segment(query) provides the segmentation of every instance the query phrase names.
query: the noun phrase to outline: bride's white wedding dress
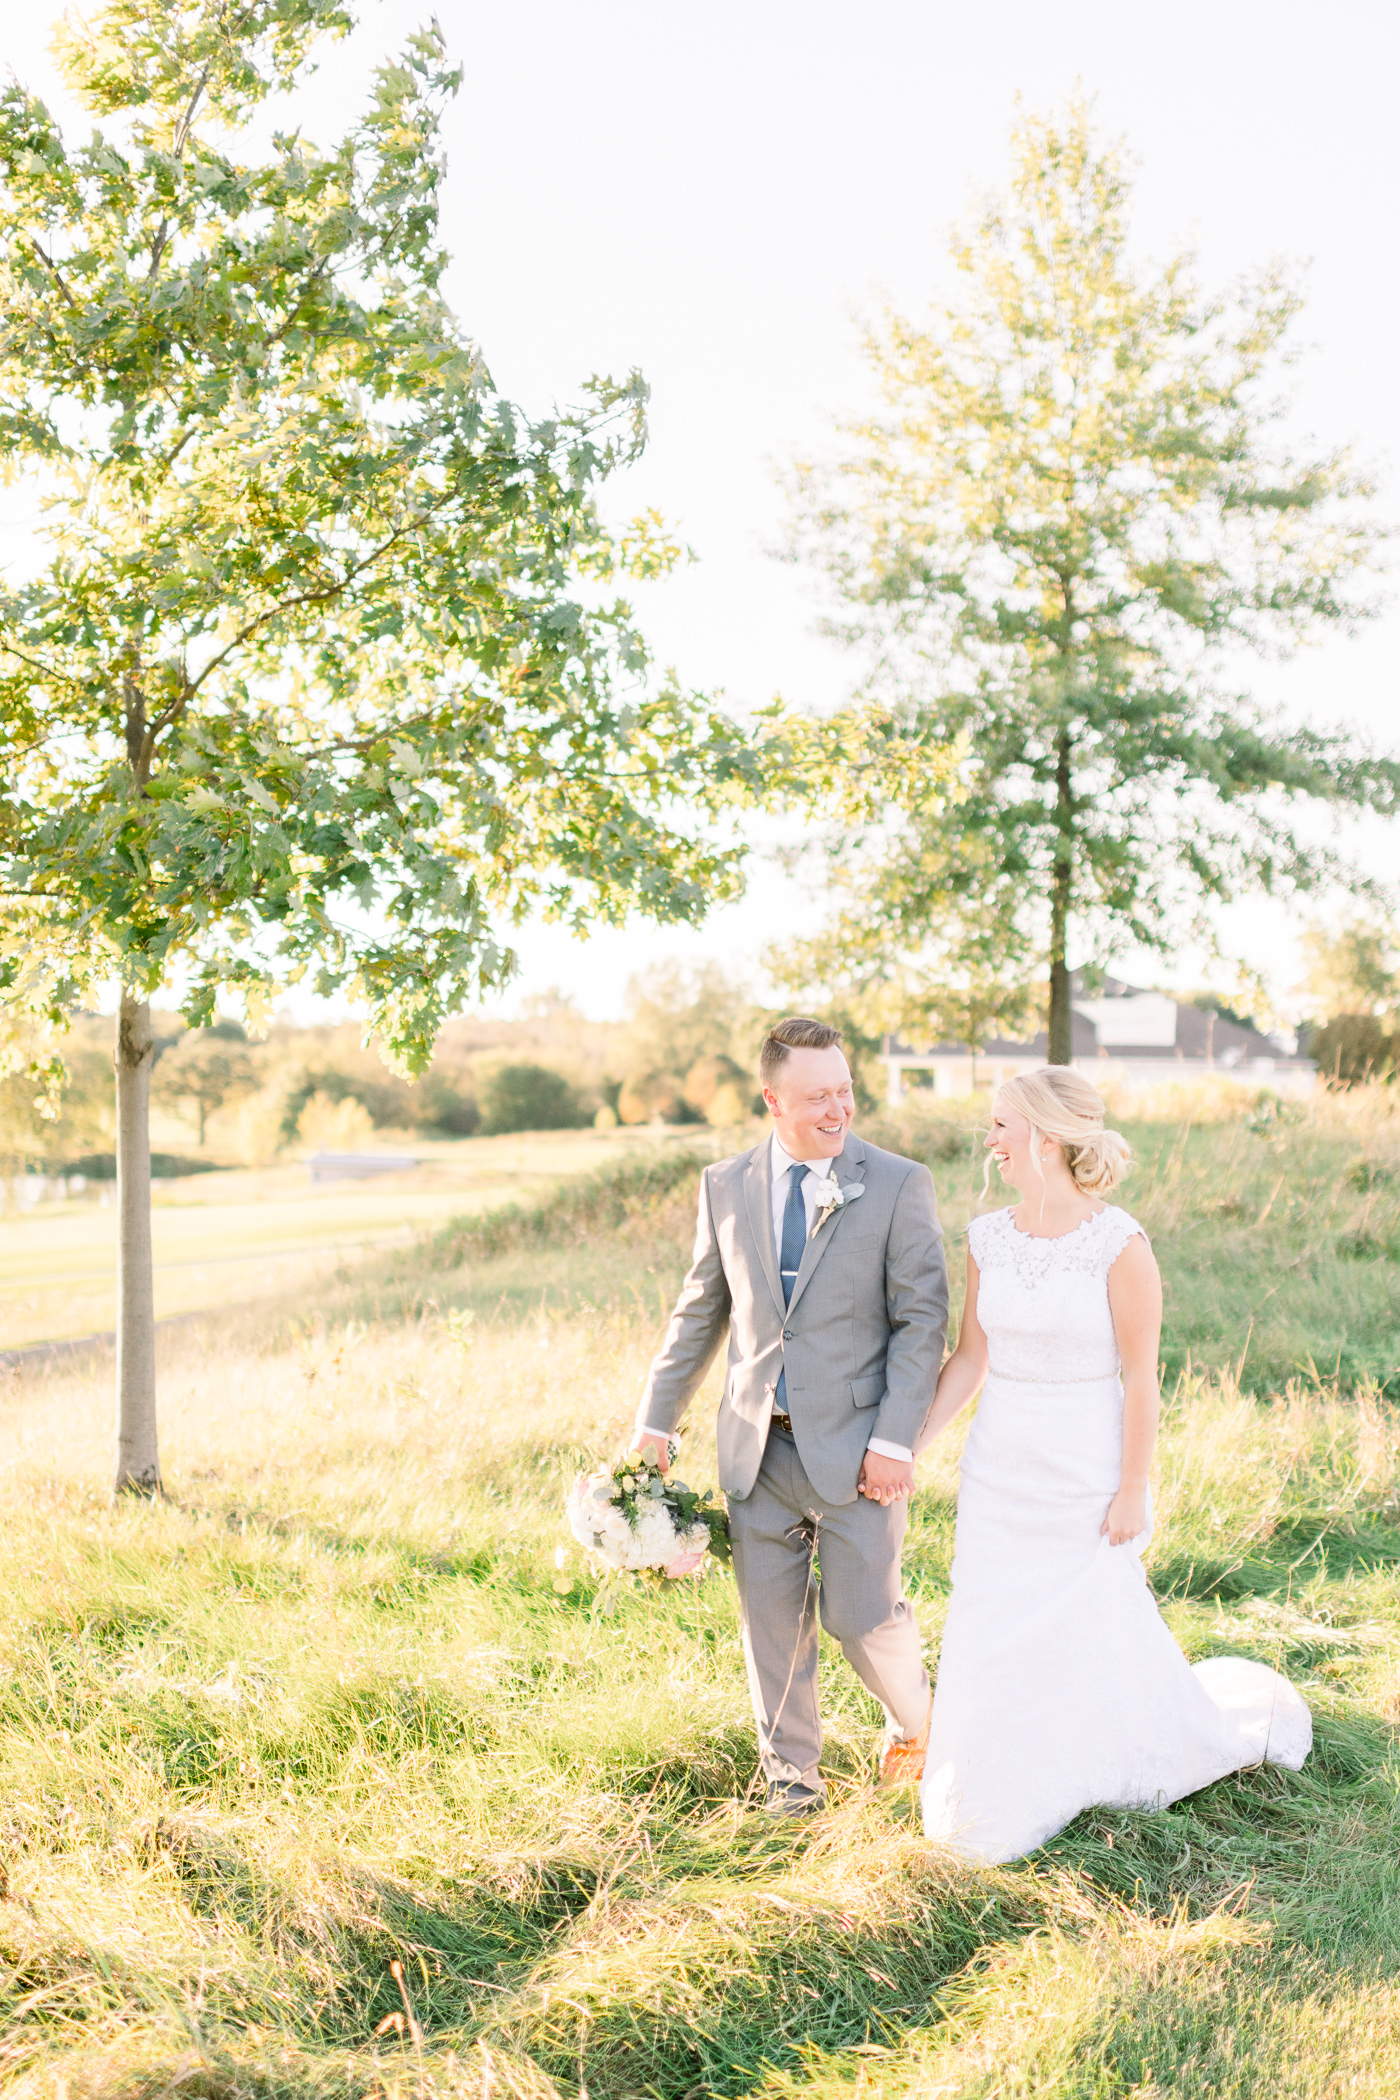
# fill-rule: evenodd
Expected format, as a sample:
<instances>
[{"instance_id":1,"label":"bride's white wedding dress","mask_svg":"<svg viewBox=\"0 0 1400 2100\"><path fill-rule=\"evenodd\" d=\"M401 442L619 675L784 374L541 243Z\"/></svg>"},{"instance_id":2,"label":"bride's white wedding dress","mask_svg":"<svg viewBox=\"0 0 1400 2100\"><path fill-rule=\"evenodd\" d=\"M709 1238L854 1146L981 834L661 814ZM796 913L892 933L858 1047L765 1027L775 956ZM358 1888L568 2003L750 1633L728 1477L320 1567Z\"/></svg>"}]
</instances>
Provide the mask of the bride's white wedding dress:
<instances>
[{"instance_id":1,"label":"bride's white wedding dress","mask_svg":"<svg viewBox=\"0 0 1400 2100\"><path fill-rule=\"evenodd\" d=\"M1236 1657L1189 1665L1159 1615L1141 1563L1151 1529L1115 1548L1099 1530L1120 1479L1123 1393L1108 1297L1109 1268L1140 1226L1111 1205L1066 1235L1048 1239L1021 1233L1007 1208L974 1220L968 1237L980 1278L976 1311L988 1341L989 1371L962 1458L951 1600L942 1643L922 1791L928 1835L983 1861L1004 1862L1025 1855L1091 1805L1158 1808L1263 1758L1298 1769L1311 1746L1311 1718L1299 1692L1269 1667Z\"/></svg>"}]
</instances>

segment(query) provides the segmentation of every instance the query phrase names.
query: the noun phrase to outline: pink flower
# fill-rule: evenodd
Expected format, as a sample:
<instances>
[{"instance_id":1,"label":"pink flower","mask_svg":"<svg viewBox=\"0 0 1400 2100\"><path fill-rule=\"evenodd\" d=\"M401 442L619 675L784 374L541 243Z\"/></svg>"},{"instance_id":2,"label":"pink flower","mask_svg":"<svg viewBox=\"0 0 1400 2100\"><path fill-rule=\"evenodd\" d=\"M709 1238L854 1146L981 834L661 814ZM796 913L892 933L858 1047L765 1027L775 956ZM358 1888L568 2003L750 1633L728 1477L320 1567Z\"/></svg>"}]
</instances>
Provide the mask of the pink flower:
<instances>
[{"instance_id":1,"label":"pink flower","mask_svg":"<svg viewBox=\"0 0 1400 2100\"><path fill-rule=\"evenodd\" d=\"M667 1579L679 1579L695 1573L705 1557L707 1547L703 1545L697 1549L684 1553L665 1565L663 1573Z\"/></svg>"}]
</instances>

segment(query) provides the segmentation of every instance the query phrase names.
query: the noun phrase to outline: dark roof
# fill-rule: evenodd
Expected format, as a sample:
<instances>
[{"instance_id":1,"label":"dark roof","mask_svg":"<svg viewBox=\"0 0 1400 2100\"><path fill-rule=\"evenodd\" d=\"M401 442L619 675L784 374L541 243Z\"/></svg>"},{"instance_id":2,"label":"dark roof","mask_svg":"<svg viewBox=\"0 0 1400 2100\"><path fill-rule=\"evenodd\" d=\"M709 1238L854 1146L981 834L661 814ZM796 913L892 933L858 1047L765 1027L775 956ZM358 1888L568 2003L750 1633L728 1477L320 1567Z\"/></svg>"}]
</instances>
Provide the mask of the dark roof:
<instances>
[{"instance_id":1,"label":"dark roof","mask_svg":"<svg viewBox=\"0 0 1400 2100\"><path fill-rule=\"evenodd\" d=\"M985 1038L979 1046L978 1056L994 1057L998 1056L1037 1057L1043 1062L1048 1061L1048 1032L1042 1028L1030 1039ZM1072 1015L1072 1056L1087 1057L1097 1055L1099 1046L1097 1033L1092 1023L1076 1011ZM888 1036L885 1041L886 1054L913 1056L940 1054L967 1055L967 1044L944 1040L920 1050Z\"/></svg>"},{"instance_id":2,"label":"dark roof","mask_svg":"<svg viewBox=\"0 0 1400 2100\"><path fill-rule=\"evenodd\" d=\"M1255 1028L1188 1002L1176 1001L1175 1043L1169 1045L1115 1044L1111 1034L1098 1028L1076 1009L1072 1016L1071 1056L1078 1058L1120 1054L1136 1060L1173 1061L1183 1057L1232 1066L1260 1057L1293 1063L1311 1063L1298 1052L1288 1053ZM1043 1028L1029 1039L987 1038L979 1047L980 1056L1032 1057L1045 1061L1048 1056L1048 1035ZM1091 995L1086 988L1083 972L1071 975L1071 996L1076 999L1108 1000L1141 996L1141 989L1109 977L1102 978ZM885 1054L900 1056L966 1055L967 1044L945 1040L920 1050L889 1035L885 1040Z\"/></svg>"}]
</instances>

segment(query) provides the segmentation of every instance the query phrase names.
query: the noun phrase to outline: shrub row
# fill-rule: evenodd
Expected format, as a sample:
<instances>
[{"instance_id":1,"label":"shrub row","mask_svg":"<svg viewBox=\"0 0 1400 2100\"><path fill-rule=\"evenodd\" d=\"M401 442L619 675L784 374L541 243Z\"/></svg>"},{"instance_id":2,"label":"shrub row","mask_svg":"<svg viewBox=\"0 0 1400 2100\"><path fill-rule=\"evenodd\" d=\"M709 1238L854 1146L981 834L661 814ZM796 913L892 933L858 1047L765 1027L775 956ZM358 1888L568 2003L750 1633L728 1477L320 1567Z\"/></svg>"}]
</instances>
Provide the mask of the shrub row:
<instances>
[{"instance_id":1,"label":"shrub row","mask_svg":"<svg viewBox=\"0 0 1400 2100\"><path fill-rule=\"evenodd\" d=\"M562 1183L549 1198L535 1205L510 1204L477 1216L455 1219L428 1240L425 1249L431 1267L452 1268L468 1261L485 1261L522 1248L582 1242L597 1234L613 1232L654 1210L687 1182L694 1182L707 1162L700 1154L687 1150L649 1153Z\"/></svg>"}]
</instances>

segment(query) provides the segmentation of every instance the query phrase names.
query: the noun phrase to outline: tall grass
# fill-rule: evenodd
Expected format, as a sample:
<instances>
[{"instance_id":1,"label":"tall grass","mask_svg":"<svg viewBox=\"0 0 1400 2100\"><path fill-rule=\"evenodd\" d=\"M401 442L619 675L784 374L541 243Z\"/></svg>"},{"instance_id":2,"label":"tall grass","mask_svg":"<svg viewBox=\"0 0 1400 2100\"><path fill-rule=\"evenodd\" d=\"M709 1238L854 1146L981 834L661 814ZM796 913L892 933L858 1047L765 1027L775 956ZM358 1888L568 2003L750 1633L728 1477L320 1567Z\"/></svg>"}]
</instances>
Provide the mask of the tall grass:
<instances>
[{"instance_id":1,"label":"tall grass","mask_svg":"<svg viewBox=\"0 0 1400 2100\"><path fill-rule=\"evenodd\" d=\"M689 1240L693 1170L647 1172L366 1267L320 1299L165 1335L161 1375L169 1501L155 1509L106 1506L108 1410L99 1366L12 1373L0 1419L8 1516L0 1552L0 2087L27 2096L427 2096L695 2100L706 2094L1186 2096L1387 2096L1400 2089L1400 1837L1394 1731L1400 1712L1400 1474L1393 1409L1376 1373L1325 1359L1326 1269L1265 1299L1259 1280L1290 1260L1309 1223L1267 1195L1312 1191L1314 1238L1385 1227L1391 1154L1392 1124L1326 1106L1314 1121L1256 1132L1241 1121L1154 1122L1135 1132L1146 1162L1131 1202L1148 1220L1194 1342L1175 1344L1150 1568L1168 1619L1190 1654L1250 1653L1288 1670L1314 1706L1318 1748L1302 1775L1265 1769L1223 1782L1160 1816L1092 1811L1025 1865L976 1872L924 1844L910 1797L874 1795L875 1710L836 1656L823 1660L832 1813L812 1827L774 1828L762 1817L732 1589L724 1576L667 1595L599 1582L562 1543L561 1493L577 1463L623 1436ZM951 1445L931 1454L911 1525L907 1574L932 1645L946 1604L957 1465ZM924 1129L954 1236L975 1202L981 1166ZM686 1472L712 1479L712 1383L697 1408ZM1358 1299L1357 1352L1385 1333L1380 1284ZM1327 1254L1389 1281L1388 1256ZM1206 1271L1215 1294L1204 1314L1184 1300Z\"/></svg>"},{"instance_id":2,"label":"tall grass","mask_svg":"<svg viewBox=\"0 0 1400 2100\"><path fill-rule=\"evenodd\" d=\"M453 1270L468 1262L489 1261L509 1252L565 1245L573 1252L593 1237L618 1234L642 1222L654 1233L662 1201L684 1190L687 1209L693 1209L695 1185L707 1155L688 1148L621 1161L560 1185L546 1201L533 1204L509 1204L481 1216L459 1219L435 1235L418 1257Z\"/></svg>"}]
</instances>

